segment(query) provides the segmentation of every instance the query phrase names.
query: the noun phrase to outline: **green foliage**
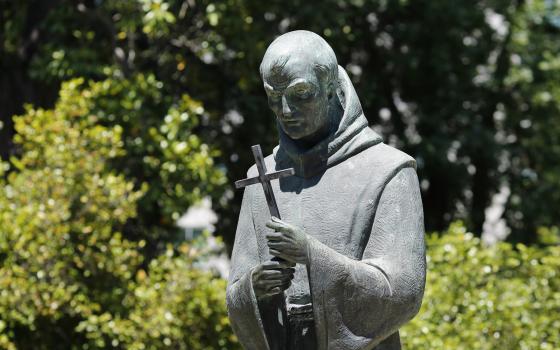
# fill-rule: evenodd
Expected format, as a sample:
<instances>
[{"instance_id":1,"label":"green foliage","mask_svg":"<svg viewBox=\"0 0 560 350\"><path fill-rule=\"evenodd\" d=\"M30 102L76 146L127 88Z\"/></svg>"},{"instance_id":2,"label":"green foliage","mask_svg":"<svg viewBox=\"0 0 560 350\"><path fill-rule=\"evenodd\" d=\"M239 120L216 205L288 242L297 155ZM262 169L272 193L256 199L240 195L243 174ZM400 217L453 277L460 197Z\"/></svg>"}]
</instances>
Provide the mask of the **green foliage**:
<instances>
[{"instance_id":1,"label":"green foliage","mask_svg":"<svg viewBox=\"0 0 560 350\"><path fill-rule=\"evenodd\" d=\"M111 162L113 168L133 181L137 189L144 183L150 183L147 191L138 204L139 215L130 221L126 231L127 235L147 240L148 246L154 249L157 243L175 240L177 231L175 223L188 207L206 195L219 197L226 179L223 172L215 166L214 159L220 153L206 145L195 132L205 111L201 104L193 100L188 95L182 95L177 101L165 95L162 82L156 81L152 75L146 76L140 74L130 79L113 78L98 82L90 82L85 88L91 91L91 113L97 117L99 123L108 126L117 125L123 129L122 137L125 153Z\"/></svg>"},{"instance_id":2,"label":"green foliage","mask_svg":"<svg viewBox=\"0 0 560 350\"><path fill-rule=\"evenodd\" d=\"M112 227L122 225L128 217L135 215L135 202L143 192L133 190L133 186L120 175L105 170L105 162L122 152L121 128L107 128L93 124L91 117L87 115L87 102L74 92L75 83L69 83L63 88L59 105L55 111L29 108L24 116L16 118L17 141L23 149L22 157L11 162L18 169L10 174L0 193L0 255L2 263L0 270L0 312L9 337L19 337L28 333L30 341L39 341L41 324L50 324L64 332L64 325L74 318L94 314L102 308L104 299L119 299L124 290L106 288L112 285L125 285L133 275L131 270L142 261L134 243L124 240L119 232ZM102 297L92 300L94 294Z\"/></svg>"},{"instance_id":3,"label":"green foliage","mask_svg":"<svg viewBox=\"0 0 560 350\"><path fill-rule=\"evenodd\" d=\"M113 163L123 163L145 155L127 144L134 133L111 121L111 115L134 118L135 104L118 94L133 96L138 89L149 90L158 83L138 76L133 85L124 79L85 84L83 80L74 80L63 84L57 104L53 110L35 109L28 106L24 115L14 118L21 155L10 160L12 171L0 178L0 347L10 349L21 348L50 349L54 348L103 349L110 345L116 348L158 349L171 344L173 348L204 349L230 349L236 340L229 334L224 302L225 282L193 266L205 253L190 247L167 248L164 254L150 260L146 259L145 248L150 237L128 236L125 231L129 221L138 215L137 207L151 191L166 191L169 196L176 195L170 167L146 165L162 181L151 183L136 183L115 170ZM191 112L184 104L198 105L186 97L180 104L165 107L169 112L157 130L146 124L148 151L166 162L177 162L178 172L191 174L190 180L202 184L217 172L208 159L210 153L198 140L189 136L193 123L181 115ZM116 96L120 110L110 107L110 96ZM169 153L161 144L165 141L176 150ZM192 185L188 177L183 184ZM185 141L185 149L178 146Z\"/></svg>"},{"instance_id":4,"label":"green foliage","mask_svg":"<svg viewBox=\"0 0 560 350\"><path fill-rule=\"evenodd\" d=\"M202 196L211 196L222 209L218 232L232 243L241 191L230 204L223 195L225 175L215 164L225 164L229 182L243 177L252 157L248 147L257 142L270 151L276 142L273 117L267 106L257 67L268 44L280 33L296 29L313 30L325 37L352 78L369 121L391 143L412 154L418 161L428 229L441 230L458 217L479 234L488 200L502 185L512 189L504 216L513 231L513 240L558 244L560 190L560 132L556 117L560 112L559 7L555 1L480 0L465 2L419 0L415 1L311 0L300 2L245 0L62 1L10 1L0 8L0 154L7 161L9 154L19 153L0 166L0 348L48 348L173 348L208 349L236 347L226 321L222 281L192 267L201 258L191 246L170 250L166 244L176 239L175 219ZM459 225L453 225L445 237L430 237L428 287L422 312L403 332L406 348L525 349L560 347L558 337L558 246L545 247L503 244L486 249ZM21 109L25 101L44 108ZM60 82L67 80L54 107ZM24 114L12 125L12 114ZM15 126L15 146L10 144Z\"/></svg>"},{"instance_id":5,"label":"green foliage","mask_svg":"<svg viewBox=\"0 0 560 350\"><path fill-rule=\"evenodd\" d=\"M102 80L119 75L134 79L139 76L159 80L161 99L179 101L184 91L202 102L207 110L196 134L224 151L219 160L227 169L230 182L243 177L252 158L248 147L258 141L269 152L277 142L273 114L269 111L258 72L258 66L268 44L277 36L289 30L306 29L322 34L333 47L342 66L347 69L360 97L366 116L387 141L411 154L418 160L428 229L442 231L454 220L461 219L476 233L480 233L491 197L504 185L512 190L504 216L513 232L510 240L531 242L538 226L560 225L554 209L560 201L558 159L559 129L555 119L558 114L558 35L560 31L560 9L555 1L543 0L526 1L482 0L459 2L422 0L412 1L313 0L302 2L243 0L154 0L74 1L64 0L57 3L25 1L12 2L0 12L3 43L1 47L0 64L4 71L20 73L0 78L15 88L0 96L2 105L21 104L21 96L47 106L55 96L42 86L77 77ZM209 190L221 209L218 233L232 243L240 193L235 192L233 202L220 197L220 191ZM153 200L138 208L150 208L139 216L150 221L138 224L156 229L159 221L169 222L169 216L183 208L165 208L162 215L150 207L159 205ZM143 105L135 122L152 125L161 121L164 103ZM4 127L0 135L10 135L11 117L0 109ZM159 235L170 235L173 231L165 224ZM0 154L6 154L4 142L0 137ZM134 183L152 180L139 177ZM140 91L137 99L148 97Z\"/></svg>"},{"instance_id":6,"label":"green foliage","mask_svg":"<svg viewBox=\"0 0 560 350\"><path fill-rule=\"evenodd\" d=\"M402 329L403 349L558 349L560 345L560 275L560 246L530 247L520 244L500 243L491 247L484 247L479 239L467 232L461 223L454 223L444 235L431 235L428 240L428 265L427 286L423 305L418 316Z\"/></svg>"},{"instance_id":7,"label":"green foliage","mask_svg":"<svg viewBox=\"0 0 560 350\"><path fill-rule=\"evenodd\" d=\"M77 331L85 333L88 341L94 343L97 348L104 348L110 345L127 349L161 349L165 348L180 349L234 349L236 345L236 338L231 332L224 301L226 282L208 273L192 267L205 255L191 246L183 245L178 252L169 247L165 253L151 262L147 274L142 269L137 272L137 282L122 302L128 308L126 317L106 312L102 314L90 316L79 324Z\"/></svg>"},{"instance_id":8,"label":"green foliage","mask_svg":"<svg viewBox=\"0 0 560 350\"><path fill-rule=\"evenodd\" d=\"M510 72L504 83L506 89L511 92L511 97L504 101L503 112L505 117L499 122L507 133L500 136L509 138L508 161L511 165L507 172L507 179L512 191L505 215L513 230L515 240L523 240L523 231L541 226L558 225L557 205L560 201L560 166L557 160L560 159L560 125L557 121L560 110L560 59L560 43L557 39L560 31L560 4L556 1L527 1L523 12L516 17L512 24L512 39L507 48L512 62Z\"/></svg>"}]
</instances>

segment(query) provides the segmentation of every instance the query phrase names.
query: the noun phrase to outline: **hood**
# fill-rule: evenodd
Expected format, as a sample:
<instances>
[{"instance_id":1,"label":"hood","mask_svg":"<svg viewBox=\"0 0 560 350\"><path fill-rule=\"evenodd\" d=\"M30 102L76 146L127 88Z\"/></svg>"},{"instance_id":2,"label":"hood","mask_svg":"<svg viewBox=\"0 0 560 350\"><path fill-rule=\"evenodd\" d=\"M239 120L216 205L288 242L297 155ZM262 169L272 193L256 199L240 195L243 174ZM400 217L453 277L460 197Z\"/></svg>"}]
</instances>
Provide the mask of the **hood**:
<instances>
[{"instance_id":1,"label":"hood","mask_svg":"<svg viewBox=\"0 0 560 350\"><path fill-rule=\"evenodd\" d=\"M356 154L382 141L381 137L368 127L368 123L363 113L361 105L352 83L345 70L338 66L338 81L337 96L343 109L343 115L336 131L309 149L302 150L283 132L282 128L278 125L280 143L274 150L274 155L278 169L293 167L297 176L308 178L320 174L328 168L335 165Z\"/></svg>"}]
</instances>

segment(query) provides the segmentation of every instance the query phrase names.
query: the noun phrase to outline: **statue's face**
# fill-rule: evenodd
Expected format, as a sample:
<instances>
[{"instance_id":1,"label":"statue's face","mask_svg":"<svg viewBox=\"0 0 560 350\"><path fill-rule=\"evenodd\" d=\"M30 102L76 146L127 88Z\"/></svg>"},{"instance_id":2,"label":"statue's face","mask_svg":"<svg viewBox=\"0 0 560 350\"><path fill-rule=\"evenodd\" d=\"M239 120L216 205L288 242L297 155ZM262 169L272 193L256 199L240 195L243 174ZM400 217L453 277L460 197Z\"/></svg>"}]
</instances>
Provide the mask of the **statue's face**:
<instances>
[{"instance_id":1,"label":"statue's face","mask_svg":"<svg viewBox=\"0 0 560 350\"><path fill-rule=\"evenodd\" d=\"M281 69L277 69L263 73L264 87L268 97L268 104L277 117L282 130L291 138L297 140L312 138L328 128L328 109L329 93L327 85L319 79L312 64L296 60L290 59Z\"/></svg>"}]
</instances>

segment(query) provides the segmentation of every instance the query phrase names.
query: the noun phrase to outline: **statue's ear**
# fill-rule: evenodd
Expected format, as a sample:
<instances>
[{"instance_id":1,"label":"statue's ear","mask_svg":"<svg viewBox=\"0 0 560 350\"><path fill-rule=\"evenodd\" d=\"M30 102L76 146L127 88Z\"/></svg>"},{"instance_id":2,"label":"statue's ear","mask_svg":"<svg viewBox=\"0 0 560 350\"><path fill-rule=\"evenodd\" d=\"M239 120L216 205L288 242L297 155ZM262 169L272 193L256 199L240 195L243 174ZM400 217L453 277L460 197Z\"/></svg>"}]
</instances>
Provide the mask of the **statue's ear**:
<instances>
[{"instance_id":1,"label":"statue's ear","mask_svg":"<svg viewBox=\"0 0 560 350\"><path fill-rule=\"evenodd\" d=\"M324 65L320 64L316 64L315 69L317 76L321 82L327 82L327 92L329 100L333 97L335 96L336 90L332 81L329 76L329 72L328 68Z\"/></svg>"},{"instance_id":2,"label":"statue's ear","mask_svg":"<svg viewBox=\"0 0 560 350\"><path fill-rule=\"evenodd\" d=\"M333 80L329 81L327 88L328 94L328 99L331 100L334 96L335 98L336 93L336 89L334 84L335 83L331 81Z\"/></svg>"}]
</instances>

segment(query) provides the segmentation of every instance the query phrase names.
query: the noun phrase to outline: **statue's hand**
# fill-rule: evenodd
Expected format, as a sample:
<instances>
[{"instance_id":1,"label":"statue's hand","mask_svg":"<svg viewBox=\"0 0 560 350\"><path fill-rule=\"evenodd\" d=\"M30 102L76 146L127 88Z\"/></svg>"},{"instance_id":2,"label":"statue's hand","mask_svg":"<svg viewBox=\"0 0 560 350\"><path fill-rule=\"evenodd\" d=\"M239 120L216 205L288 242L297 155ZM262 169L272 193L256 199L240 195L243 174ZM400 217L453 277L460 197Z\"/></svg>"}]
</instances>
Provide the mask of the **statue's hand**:
<instances>
[{"instance_id":1,"label":"statue's hand","mask_svg":"<svg viewBox=\"0 0 560 350\"><path fill-rule=\"evenodd\" d=\"M291 285L291 281L293 278L295 264L285 261L279 261L273 258L273 260L262 263L255 268L252 274L252 281L253 287L256 297L265 297L280 293L287 289Z\"/></svg>"},{"instance_id":2,"label":"statue's hand","mask_svg":"<svg viewBox=\"0 0 560 350\"><path fill-rule=\"evenodd\" d=\"M308 260L307 256L308 238L307 234L299 228L284 222L277 218L273 217L266 225L268 227L277 231L266 235L268 242L268 246L271 254L278 257L294 263L307 264Z\"/></svg>"}]
</instances>

